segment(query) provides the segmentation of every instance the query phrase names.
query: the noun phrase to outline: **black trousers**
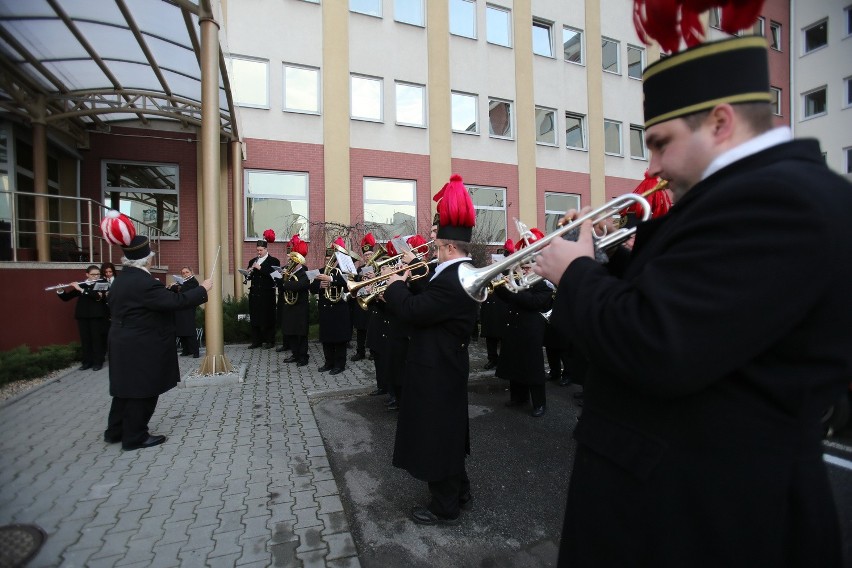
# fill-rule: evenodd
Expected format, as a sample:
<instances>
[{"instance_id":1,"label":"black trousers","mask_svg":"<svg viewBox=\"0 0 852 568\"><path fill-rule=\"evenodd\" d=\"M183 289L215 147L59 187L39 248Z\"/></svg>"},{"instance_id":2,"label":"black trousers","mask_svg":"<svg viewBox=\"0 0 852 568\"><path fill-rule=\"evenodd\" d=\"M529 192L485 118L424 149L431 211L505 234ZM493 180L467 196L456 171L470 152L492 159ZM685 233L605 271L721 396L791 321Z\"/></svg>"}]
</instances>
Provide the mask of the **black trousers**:
<instances>
[{"instance_id":1,"label":"black trousers","mask_svg":"<svg viewBox=\"0 0 852 568\"><path fill-rule=\"evenodd\" d=\"M498 361L499 355L498 350L500 343L500 338L487 337L486 339L487 357L488 361L492 361L494 362Z\"/></svg>"},{"instance_id":2,"label":"black trousers","mask_svg":"<svg viewBox=\"0 0 852 568\"><path fill-rule=\"evenodd\" d=\"M454 519L458 517L460 513L460 501L463 496L469 497L470 491L470 482L465 469L461 474L438 481L432 481L428 482L431 498L428 508L431 512L440 517Z\"/></svg>"},{"instance_id":3,"label":"black trousers","mask_svg":"<svg viewBox=\"0 0 852 568\"><path fill-rule=\"evenodd\" d=\"M252 341L253 344L262 344L267 343L272 345L275 341L275 335L276 329L273 323L268 326L262 327L251 325Z\"/></svg>"},{"instance_id":4,"label":"black trousers","mask_svg":"<svg viewBox=\"0 0 852 568\"><path fill-rule=\"evenodd\" d=\"M285 335L285 342L291 350L294 358L299 362L308 362L308 340L306 335Z\"/></svg>"},{"instance_id":5,"label":"black trousers","mask_svg":"<svg viewBox=\"0 0 852 568\"><path fill-rule=\"evenodd\" d=\"M510 380L510 398L514 401L525 402L531 399L534 407L544 406L546 403L546 391L544 385L529 385Z\"/></svg>"},{"instance_id":6,"label":"black trousers","mask_svg":"<svg viewBox=\"0 0 852 568\"><path fill-rule=\"evenodd\" d=\"M334 369L338 368L342 369L346 367L346 348L347 342L332 343L325 342L322 344L325 361L325 365L329 366Z\"/></svg>"},{"instance_id":7,"label":"black trousers","mask_svg":"<svg viewBox=\"0 0 852 568\"><path fill-rule=\"evenodd\" d=\"M129 398L113 397L108 419L108 426L105 432L105 437L117 440L121 439L123 446L130 446L144 442L149 436L148 423L155 410L158 399L158 396L146 398Z\"/></svg>"},{"instance_id":8,"label":"black trousers","mask_svg":"<svg viewBox=\"0 0 852 568\"><path fill-rule=\"evenodd\" d=\"M196 334L185 336L180 336L181 344L181 353L186 354L199 355L199 346L197 336Z\"/></svg>"},{"instance_id":9,"label":"black trousers","mask_svg":"<svg viewBox=\"0 0 852 568\"><path fill-rule=\"evenodd\" d=\"M386 352L379 352L371 349L374 364L376 371L376 388L382 390L387 390L390 386L390 355Z\"/></svg>"},{"instance_id":10,"label":"black trousers","mask_svg":"<svg viewBox=\"0 0 852 568\"><path fill-rule=\"evenodd\" d=\"M366 354L366 345L367 329L356 329L356 353L357 353L363 356Z\"/></svg>"},{"instance_id":11,"label":"black trousers","mask_svg":"<svg viewBox=\"0 0 852 568\"><path fill-rule=\"evenodd\" d=\"M570 378L569 366L571 358L569 350L562 348L545 346L545 351L550 371L550 379L555 380L561 378Z\"/></svg>"},{"instance_id":12,"label":"black trousers","mask_svg":"<svg viewBox=\"0 0 852 568\"><path fill-rule=\"evenodd\" d=\"M82 363L92 365L102 365L104 361L106 349L106 331L108 331L109 321L103 318L82 318L76 320L81 341Z\"/></svg>"}]
</instances>

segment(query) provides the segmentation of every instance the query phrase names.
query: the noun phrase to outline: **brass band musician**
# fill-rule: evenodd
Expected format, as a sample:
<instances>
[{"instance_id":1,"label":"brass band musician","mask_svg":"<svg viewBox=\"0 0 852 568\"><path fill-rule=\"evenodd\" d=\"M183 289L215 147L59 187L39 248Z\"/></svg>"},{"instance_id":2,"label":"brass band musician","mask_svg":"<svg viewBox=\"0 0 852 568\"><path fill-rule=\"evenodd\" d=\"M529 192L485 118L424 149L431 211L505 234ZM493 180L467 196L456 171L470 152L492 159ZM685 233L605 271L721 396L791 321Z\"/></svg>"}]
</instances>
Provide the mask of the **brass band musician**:
<instances>
[{"instance_id":1,"label":"brass band musician","mask_svg":"<svg viewBox=\"0 0 852 568\"><path fill-rule=\"evenodd\" d=\"M344 371L346 366L346 343L351 340L352 330L349 307L342 297L347 291L346 280L341 270L337 267L336 254L340 249L346 250L343 238L339 237L327 247L325 257L325 268L322 273L318 274L310 285L310 291L318 295L319 338L323 346L324 364L317 370L335 375Z\"/></svg>"},{"instance_id":2,"label":"brass band musician","mask_svg":"<svg viewBox=\"0 0 852 568\"><path fill-rule=\"evenodd\" d=\"M290 254L290 262L278 284L281 298L282 310L281 328L285 343L291 351L291 355L283 360L284 363L297 363L297 366L305 366L308 362L309 297L309 289L310 283L306 273L308 268L304 260L308 253L307 243L296 234L289 240Z\"/></svg>"},{"instance_id":3,"label":"brass band musician","mask_svg":"<svg viewBox=\"0 0 852 568\"><path fill-rule=\"evenodd\" d=\"M275 338L276 292L276 285L271 275L275 266L280 266L279 260L268 253L268 244L275 241L275 232L268 228L264 233L264 239L256 241L257 257L249 261L248 266L249 275L248 280L251 284L249 292L249 305L252 341L248 348L252 349L264 346L268 348L274 347Z\"/></svg>"}]
</instances>

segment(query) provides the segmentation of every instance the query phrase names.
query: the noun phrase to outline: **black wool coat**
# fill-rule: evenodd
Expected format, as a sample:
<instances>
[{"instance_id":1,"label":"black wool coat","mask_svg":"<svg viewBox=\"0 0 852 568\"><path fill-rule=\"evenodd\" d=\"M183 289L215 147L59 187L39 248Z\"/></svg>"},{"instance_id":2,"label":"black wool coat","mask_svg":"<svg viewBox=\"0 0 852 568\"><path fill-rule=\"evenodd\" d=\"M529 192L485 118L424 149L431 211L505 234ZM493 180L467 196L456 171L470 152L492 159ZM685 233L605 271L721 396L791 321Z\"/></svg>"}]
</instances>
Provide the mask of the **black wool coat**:
<instances>
[{"instance_id":1,"label":"black wool coat","mask_svg":"<svg viewBox=\"0 0 852 568\"><path fill-rule=\"evenodd\" d=\"M508 315L508 305L495 294L490 293L486 299L481 305L479 318L480 322L480 336L487 338L492 338L501 339L506 327Z\"/></svg>"},{"instance_id":2,"label":"black wool coat","mask_svg":"<svg viewBox=\"0 0 852 568\"><path fill-rule=\"evenodd\" d=\"M528 385L544 385L546 381L544 365L543 346L546 322L542 314L552 307L552 291L543 280L526 289L514 294L504 287L499 287L495 291L500 301L508 305L507 318L496 375L502 379Z\"/></svg>"},{"instance_id":3,"label":"black wool coat","mask_svg":"<svg viewBox=\"0 0 852 568\"><path fill-rule=\"evenodd\" d=\"M309 290L310 282L306 274L307 266L303 266L286 281L283 277L279 282L279 290L281 294L279 302L282 306L282 318L281 327L283 335L307 336L309 325ZM284 300L284 293L291 296L295 294L296 300L295 304L287 304Z\"/></svg>"},{"instance_id":4,"label":"black wool coat","mask_svg":"<svg viewBox=\"0 0 852 568\"><path fill-rule=\"evenodd\" d=\"M339 343L351 341L352 331L350 310L347 302L342 299L337 302L332 302L326 298L325 289L320 287L321 280L314 279L310 286L310 291L318 295L319 340L323 343ZM332 288L336 289L341 294L347 291L345 279L340 271L336 270L333 274Z\"/></svg>"},{"instance_id":5,"label":"black wool coat","mask_svg":"<svg viewBox=\"0 0 852 568\"><path fill-rule=\"evenodd\" d=\"M199 286L187 292L175 293L169 290L158 280L146 271L138 268L124 267L121 278L116 279L111 288L109 298L112 320L109 335L109 375L111 396L125 398L146 398L160 395L174 387L180 378L175 344L176 340L174 313L178 310L199 305L207 301L207 290Z\"/></svg>"},{"instance_id":6,"label":"black wool coat","mask_svg":"<svg viewBox=\"0 0 852 568\"><path fill-rule=\"evenodd\" d=\"M175 314L176 335L180 337L192 336L196 335L195 317L197 308L193 306L185 309L177 310ZM186 292L200 286L194 275L192 277L184 281L184 283L178 286L169 288L175 292Z\"/></svg>"},{"instance_id":7,"label":"black wool coat","mask_svg":"<svg viewBox=\"0 0 852 568\"><path fill-rule=\"evenodd\" d=\"M252 266L257 258L252 258L249 262L247 268L250 272L249 281L251 285L249 292L249 303L251 326L264 328L274 326L276 322L276 284L270 273L274 271L273 266L280 266L280 261L276 258L270 255L262 262L259 270L252 270Z\"/></svg>"},{"instance_id":8,"label":"black wool coat","mask_svg":"<svg viewBox=\"0 0 852 568\"><path fill-rule=\"evenodd\" d=\"M664 217L639 225L631 261L620 279L587 257L573 261L560 280L552 321L587 355L590 363L583 414L573 434L579 445L570 484L559 564L563 566L841 566L837 515L822 456L820 416L848 385L852 371L852 298L845 284L852 281L852 236L848 229L848 212L852 210L852 185L827 169L815 140L800 140L778 145L734 162L693 186Z\"/></svg>"},{"instance_id":9,"label":"black wool coat","mask_svg":"<svg viewBox=\"0 0 852 568\"><path fill-rule=\"evenodd\" d=\"M81 284L82 293L73 288L69 291L61 290L57 293L58 297L63 301L68 301L77 298L74 313L75 319L108 319L110 315L105 293L94 291L93 286L86 284ZM103 279L97 282L105 282Z\"/></svg>"},{"instance_id":10,"label":"black wool coat","mask_svg":"<svg viewBox=\"0 0 852 568\"><path fill-rule=\"evenodd\" d=\"M370 310L363 310L359 305L355 296L351 296L349 299L352 327L358 330L366 330L369 328L370 316ZM362 278L363 267L358 269L358 276L356 277L356 281L362 281L363 277ZM371 278L373 275L368 272L367 279Z\"/></svg>"},{"instance_id":11,"label":"black wool coat","mask_svg":"<svg viewBox=\"0 0 852 568\"><path fill-rule=\"evenodd\" d=\"M410 327L411 343L406 362L405 395L400 406L392 463L422 481L437 481L463 473L465 456L470 450L469 437L467 384L469 371L468 347L472 330L476 320L477 304L462 288L458 278L458 263L449 265L418 294L412 294L404 283L398 282L389 285L384 294L388 308Z\"/></svg>"}]
</instances>

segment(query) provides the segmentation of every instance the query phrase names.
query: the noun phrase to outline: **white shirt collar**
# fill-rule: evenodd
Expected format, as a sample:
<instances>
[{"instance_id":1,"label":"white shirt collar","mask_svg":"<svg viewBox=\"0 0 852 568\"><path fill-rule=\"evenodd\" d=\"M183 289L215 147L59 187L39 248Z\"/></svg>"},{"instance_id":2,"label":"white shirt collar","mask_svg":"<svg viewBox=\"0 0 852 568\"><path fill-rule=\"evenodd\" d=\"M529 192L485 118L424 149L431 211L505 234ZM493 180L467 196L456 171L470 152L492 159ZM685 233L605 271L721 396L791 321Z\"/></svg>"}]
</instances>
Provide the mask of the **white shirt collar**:
<instances>
[{"instance_id":1,"label":"white shirt collar","mask_svg":"<svg viewBox=\"0 0 852 568\"><path fill-rule=\"evenodd\" d=\"M258 257L257 262L262 264L268 257L268 253L261 257Z\"/></svg>"},{"instance_id":2,"label":"white shirt collar","mask_svg":"<svg viewBox=\"0 0 852 568\"><path fill-rule=\"evenodd\" d=\"M706 178L727 166L744 158L762 151L769 148L789 141L793 138L791 129L786 126L781 126L768 131L749 140L717 156L709 165L703 173L702 180Z\"/></svg>"},{"instance_id":3,"label":"white shirt collar","mask_svg":"<svg viewBox=\"0 0 852 568\"><path fill-rule=\"evenodd\" d=\"M471 257L461 257L457 258L451 259L437 265L434 275L430 278L430 282L436 278L444 269L456 263L464 261L472 261Z\"/></svg>"}]
</instances>

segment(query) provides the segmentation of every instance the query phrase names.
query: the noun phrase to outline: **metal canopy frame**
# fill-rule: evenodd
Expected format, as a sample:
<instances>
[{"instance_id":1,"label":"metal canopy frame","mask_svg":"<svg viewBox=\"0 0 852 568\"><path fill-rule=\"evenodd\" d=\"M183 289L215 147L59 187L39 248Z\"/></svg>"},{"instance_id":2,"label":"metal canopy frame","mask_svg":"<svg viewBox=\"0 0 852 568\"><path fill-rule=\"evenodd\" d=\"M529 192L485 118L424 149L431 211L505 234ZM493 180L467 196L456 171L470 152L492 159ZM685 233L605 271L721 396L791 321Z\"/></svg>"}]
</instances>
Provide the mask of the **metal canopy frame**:
<instances>
[{"instance_id":1,"label":"metal canopy frame","mask_svg":"<svg viewBox=\"0 0 852 568\"><path fill-rule=\"evenodd\" d=\"M132 121L148 124L150 118L178 121L182 127L201 126L201 44L199 36L199 19L212 17L212 0L0 0L0 108L34 122L48 125L69 135L81 146L87 146L87 130L94 129L107 130L110 124ZM235 109L220 35L219 66L219 136L225 140L239 140Z\"/></svg>"}]
</instances>

